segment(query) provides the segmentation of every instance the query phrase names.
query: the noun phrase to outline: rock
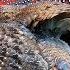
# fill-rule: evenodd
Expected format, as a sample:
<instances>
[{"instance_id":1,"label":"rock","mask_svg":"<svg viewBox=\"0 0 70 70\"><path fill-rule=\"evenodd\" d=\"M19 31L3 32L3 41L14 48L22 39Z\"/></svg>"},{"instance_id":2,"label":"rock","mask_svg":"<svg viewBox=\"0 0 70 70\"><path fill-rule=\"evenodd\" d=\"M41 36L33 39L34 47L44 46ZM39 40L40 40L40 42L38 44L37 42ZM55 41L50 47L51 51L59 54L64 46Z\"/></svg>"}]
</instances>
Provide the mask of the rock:
<instances>
[{"instance_id":1,"label":"rock","mask_svg":"<svg viewBox=\"0 0 70 70\"><path fill-rule=\"evenodd\" d=\"M60 17L58 19L62 19L62 18L65 18L68 17L69 18L70 17L70 5L64 3L59 3L59 2L46 2L46 1L41 3L37 3L38 4L30 5L30 6L28 6L26 8L20 10L20 12L16 15L16 20L18 18L18 19L24 20L25 19L29 20L27 22L29 23L27 25L30 25L30 24L33 25L33 27L36 26L38 24L38 22L42 21L43 22L43 20L47 20L47 19L50 19L54 17L57 18L57 16ZM26 11L26 12L25 11ZM56 17L55 16L56 16ZM37 23L36 22L37 22ZM36 24L35 24L36 23Z\"/></svg>"},{"instance_id":2,"label":"rock","mask_svg":"<svg viewBox=\"0 0 70 70\"><path fill-rule=\"evenodd\" d=\"M12 20L4 19L8 22L4 22L2 19L3 22L0 22L0 54L1 60L0 58L1 64L0 69L5 70L51 70L49 69L54 70L52 69L56 70L60 69L60 67L64 70L64 65L67 70L69 66L70 68L70 47L67 43L63 41L60 38L54 37L58 35L57 32L58 34L60 31L60 28L59 30L59 32L58 31L57 27L62 28L63 24L64 26L69 26L68 21L69 23L70 13L69 11L70 5L66 4L59 3L41 2L43 3L39 3L32 5L31 5L25 8L20 10L19 14L16 14L15 20ZM54 18L55 23L52 23L52 22ZM64 24L64 22L68 22L66 23L67 25L64 25ZM54 32L55 27L57 30ZM55 25L56 21L58 25ZM1 16L0 18L3 19ZM66 63L65 65L63 64ZM3 15L2 13L1 15ZM3 57L3 61L2 59ZM5 65L2 65L3 64Z\"/></svg>"}]
</instances>

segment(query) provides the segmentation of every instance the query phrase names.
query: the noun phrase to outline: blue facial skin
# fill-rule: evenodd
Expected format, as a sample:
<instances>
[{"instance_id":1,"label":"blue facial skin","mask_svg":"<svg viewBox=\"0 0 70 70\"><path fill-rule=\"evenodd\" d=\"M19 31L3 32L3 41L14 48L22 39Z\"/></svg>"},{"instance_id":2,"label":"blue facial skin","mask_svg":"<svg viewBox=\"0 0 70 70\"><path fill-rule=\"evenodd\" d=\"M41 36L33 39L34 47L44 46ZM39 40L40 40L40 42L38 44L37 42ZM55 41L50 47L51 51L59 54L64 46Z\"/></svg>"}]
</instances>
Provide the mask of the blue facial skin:
<instances>
[{"instance_id":1,"label":"blue facial skin","mask_svg":"<svg viewBox=\"0 0 70 70\"><path fill-rule=\"evenodd\" d=\"M64 61L60 61L62 62L59 62L57 66L58 70L70 70L70 64Z\"/></svg>"}]
</instances>

